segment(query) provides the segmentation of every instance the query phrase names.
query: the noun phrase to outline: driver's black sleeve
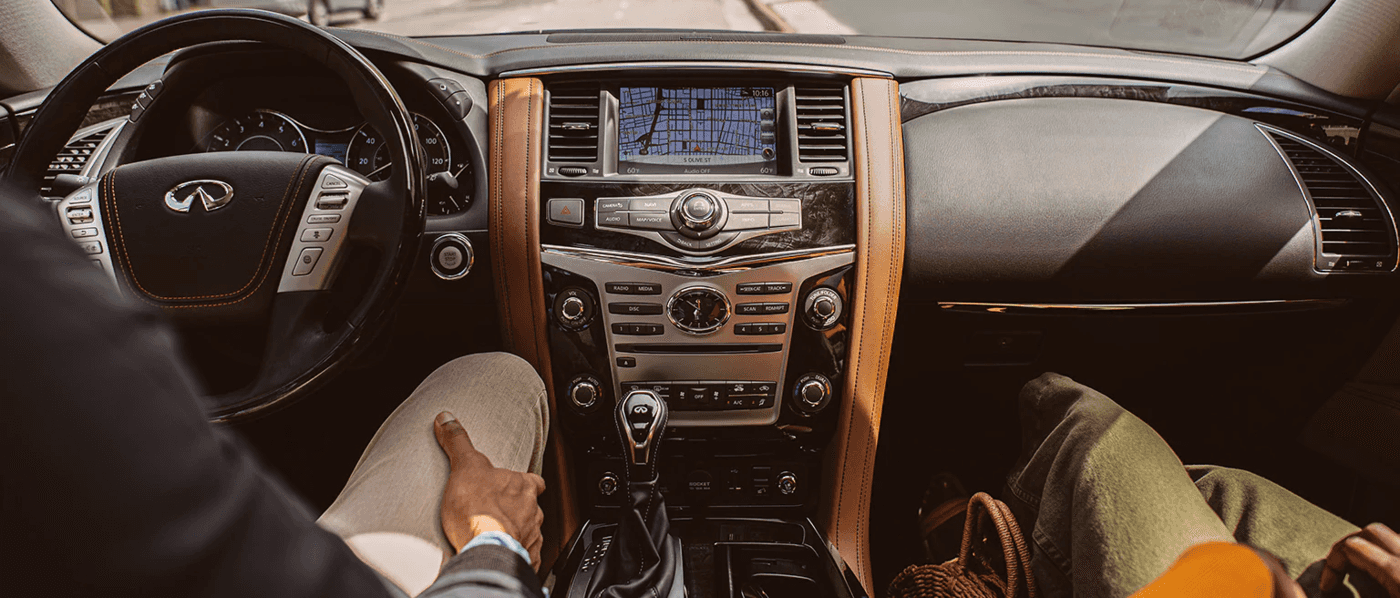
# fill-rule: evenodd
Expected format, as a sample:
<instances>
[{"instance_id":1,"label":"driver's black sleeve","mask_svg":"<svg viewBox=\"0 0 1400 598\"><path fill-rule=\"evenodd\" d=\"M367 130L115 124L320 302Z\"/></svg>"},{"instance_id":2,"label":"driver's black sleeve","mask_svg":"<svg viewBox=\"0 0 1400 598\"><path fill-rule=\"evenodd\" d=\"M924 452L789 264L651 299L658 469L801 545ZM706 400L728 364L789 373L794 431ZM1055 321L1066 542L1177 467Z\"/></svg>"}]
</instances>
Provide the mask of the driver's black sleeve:
<instances>
[{"instance_id":1,"label":"driver's black sleeve","mask_svg":"<svg viewBox=\"0 0 1400 598\"><path fill-rule=\"evenodd\" d=\"M316 525L314 516L296 496L273 478L229 432L209 425L197 400L198 390L169 326L155 309L118 297L107 278L61 233L52 208L41 209L31 194L0 191L0 595L13 596L226 596L274 598L284 596L382 597L399 593L356 557L340 538ZM511 567L495 566L475 549L455 558L430 592L443 596L518 595L539 586L532 574L520 581Z\"/></svg>"}]
</instances>

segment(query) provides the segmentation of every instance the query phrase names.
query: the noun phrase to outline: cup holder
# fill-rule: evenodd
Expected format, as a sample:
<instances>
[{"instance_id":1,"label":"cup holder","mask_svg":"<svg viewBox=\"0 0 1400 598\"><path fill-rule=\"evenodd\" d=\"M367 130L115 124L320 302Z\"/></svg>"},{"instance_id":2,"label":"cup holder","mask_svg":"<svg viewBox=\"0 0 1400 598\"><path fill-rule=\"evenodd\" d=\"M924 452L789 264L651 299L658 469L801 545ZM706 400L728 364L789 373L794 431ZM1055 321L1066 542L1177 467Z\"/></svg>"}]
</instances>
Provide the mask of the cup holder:
<instances>
[{"instance_id":1,"label":"cup holder","mask_svg":"<svg viewBox=\"0 0 1400 598\"><path fill-rule=\"evenodd\" d=\"M803 545L770 544L718 543L716 548L724 553L724 559L719 561L728 564L718 572L722 578L721 588L728 587L728 598L830 598L834 596L829 581L823 584L817 580L828 580L835 571L828 571L827 563L811 547Z\"/></svg>"}]
</instances>

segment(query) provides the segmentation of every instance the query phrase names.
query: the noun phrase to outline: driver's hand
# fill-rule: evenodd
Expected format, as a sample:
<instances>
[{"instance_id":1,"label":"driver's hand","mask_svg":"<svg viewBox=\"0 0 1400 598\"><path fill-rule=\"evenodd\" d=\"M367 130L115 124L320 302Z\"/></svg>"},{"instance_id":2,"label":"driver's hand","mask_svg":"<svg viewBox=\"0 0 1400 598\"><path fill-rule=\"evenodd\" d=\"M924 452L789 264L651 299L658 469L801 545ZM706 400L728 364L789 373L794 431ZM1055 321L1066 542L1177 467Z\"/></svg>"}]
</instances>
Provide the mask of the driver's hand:
<instances>
[{"instance_id":1,"label":"driver's hand","mask_svg":"<svg viewBox=\"0 0 1400 598\"><path fill-rule=\"evenodd\" d=\"M1320 587L1325 593L1338 586L1346 572L1359 570L1367 573L1384 587L1391 598L1400 598L1400 535L1381 523L1373 523L1363 529L1344 538L1334 545L1325 560L1325 568L1321 574Z\"/></svg>"},{"instance_id":2,"label":"driver's hand","mask_svg":"<svg viewBox=\"0 0 1400 598\"><path fill-rule=\"evenodd\" d=\"M434 421L435 438L450 459L450 473L444 495L441 512L443 530L454 549L458 551L476 535L490 531L502 531L514 538L529 551L532 564L538 571L542 541L543 512L536 499L545 490L545 483L541 476L494 467L484 454L475 449L466 431L450 412L441 412Z\"/></svg>"}]
</instances>

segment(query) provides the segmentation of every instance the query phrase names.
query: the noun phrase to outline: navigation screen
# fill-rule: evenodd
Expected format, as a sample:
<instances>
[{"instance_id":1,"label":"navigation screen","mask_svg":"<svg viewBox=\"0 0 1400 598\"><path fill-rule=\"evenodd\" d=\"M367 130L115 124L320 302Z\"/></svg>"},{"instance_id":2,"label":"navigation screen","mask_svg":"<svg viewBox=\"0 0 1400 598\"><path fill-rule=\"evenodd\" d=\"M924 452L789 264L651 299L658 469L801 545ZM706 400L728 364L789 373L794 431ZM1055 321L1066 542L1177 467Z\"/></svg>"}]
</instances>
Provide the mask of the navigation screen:
<instances>
[{"instance_id":1,"label":"navigation screen","mask_svg":"<svg viewBox=\"0 0 1400 598\"><path fill-rule=\"evenodd\" d=\"M709 88L672 87L621 87L620 92L619 125L619 169L620 174L675 173L687 174L738 173L776 174L775 102L773 87L731 87Z\"/></svg>"}]
</instances>

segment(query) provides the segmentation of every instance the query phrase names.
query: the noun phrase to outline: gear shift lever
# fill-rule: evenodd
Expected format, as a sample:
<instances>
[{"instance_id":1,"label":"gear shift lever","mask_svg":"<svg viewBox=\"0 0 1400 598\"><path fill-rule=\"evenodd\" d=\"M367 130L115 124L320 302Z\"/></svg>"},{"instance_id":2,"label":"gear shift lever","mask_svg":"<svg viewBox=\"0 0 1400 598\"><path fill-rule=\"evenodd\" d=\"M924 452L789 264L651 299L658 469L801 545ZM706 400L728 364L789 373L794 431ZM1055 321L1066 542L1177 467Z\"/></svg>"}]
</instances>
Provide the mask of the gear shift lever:
<instances>
[{"instance_id":1,"label":"gear shift lever","mask_svg":"<svg viewBox=\"0 0 1400 598\"><path fill-rule=\"evenodd\" d=\"M680 541L669 533L669 522L664 501L659 491L658 455L668 418L668 409L664 400L651 390L630 391L617 405L615 417L624 458L628 463L626 470L626 485L620 517L611 545L588 584L587 598L679 598L685 595Z\"/></svg>"},{"instance_id":2,"label":"gear shift lever","mask_svg":"<svg viewBox=\"0 0 1400 598\"><path fill-rule=\"evenodd\" d=\"M629 468L642 473L649 469L655 473L654 461L656 448L660 443L668 417L668 408L655 392L644 390L630 392L618 405L616 413L625 453L624 457L629 460ZM652 476L639 476L633 475L630 481L637 482L648 481Z\"/></svg>"}]
</instances>

